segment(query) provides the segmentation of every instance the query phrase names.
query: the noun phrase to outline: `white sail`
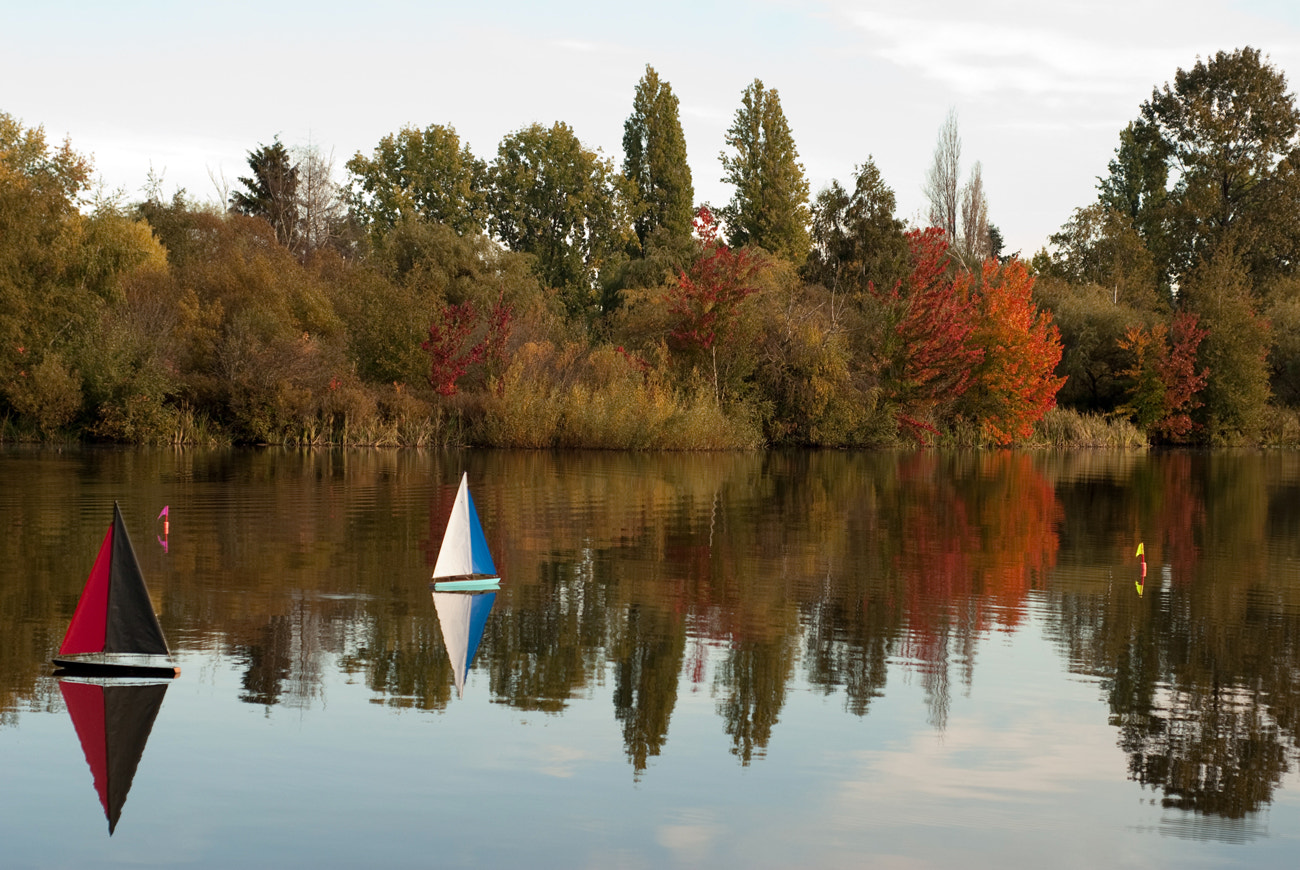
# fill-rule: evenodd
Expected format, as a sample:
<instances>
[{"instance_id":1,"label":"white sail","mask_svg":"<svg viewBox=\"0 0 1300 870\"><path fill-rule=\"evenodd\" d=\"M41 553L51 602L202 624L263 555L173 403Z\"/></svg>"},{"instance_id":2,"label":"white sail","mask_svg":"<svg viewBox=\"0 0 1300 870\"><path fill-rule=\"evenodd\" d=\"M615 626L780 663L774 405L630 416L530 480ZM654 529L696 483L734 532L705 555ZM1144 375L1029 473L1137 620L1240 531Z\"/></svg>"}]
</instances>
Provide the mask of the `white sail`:
<instances>
[{"instance_id":1,"label":"white sail","mask_svg":"<svg viewBox=\"0 0 1300 870\"><path fill-rule=\"evenodd\" d=\"M468 489L466 472L462 477L434 569L433 578L469 575L473 573L471 527Z\"/></svg>"}]
</instances>

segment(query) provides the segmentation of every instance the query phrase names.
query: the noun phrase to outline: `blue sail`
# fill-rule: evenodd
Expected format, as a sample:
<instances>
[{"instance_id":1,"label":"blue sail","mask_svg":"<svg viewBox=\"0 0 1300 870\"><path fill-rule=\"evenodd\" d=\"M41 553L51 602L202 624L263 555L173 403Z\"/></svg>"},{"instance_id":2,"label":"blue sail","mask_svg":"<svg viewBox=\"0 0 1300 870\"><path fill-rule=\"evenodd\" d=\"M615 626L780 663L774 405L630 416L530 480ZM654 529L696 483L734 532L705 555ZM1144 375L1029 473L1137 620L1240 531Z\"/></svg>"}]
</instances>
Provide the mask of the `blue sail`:
<instances>
[{"instance_id":1,"label":"blue sail","mask_svg":"<svg viewBox=\"0 0 1300 870\"><path fill-rule=\"evenodd\" d=\"M476 574L493 575L497 573L477 512L472 496L467 490L466 494L468 499L471 541L471 557L472 573Z\"/></svg>"},{"instance_id":2,"label":"blue sail","mask_svg":"<svg viewBox=\"0 0 1300 870\"><path fill-rule=\"evenodd\" d=\"M465 670L471 667L483 635L488 616L492 609L496 598L496 592L490 592L475 595L471 598L469 626Z\"/></svg>"}]
</instances>

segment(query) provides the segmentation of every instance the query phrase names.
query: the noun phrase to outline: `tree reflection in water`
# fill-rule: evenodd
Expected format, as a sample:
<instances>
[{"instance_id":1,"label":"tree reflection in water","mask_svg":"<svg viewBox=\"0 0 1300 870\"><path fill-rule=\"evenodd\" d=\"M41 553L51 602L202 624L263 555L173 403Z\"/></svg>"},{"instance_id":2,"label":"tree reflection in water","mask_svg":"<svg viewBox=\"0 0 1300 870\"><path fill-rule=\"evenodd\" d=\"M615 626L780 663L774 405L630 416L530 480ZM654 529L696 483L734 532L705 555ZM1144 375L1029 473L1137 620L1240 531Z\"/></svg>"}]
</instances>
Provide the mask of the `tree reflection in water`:
<instances>
[{"instance_id":1,"label":"tree reflection in water","mask_svg":"<svg viewBox=\"0 0 1300 870\"><path fill-rule=\"evenodd\" d=\"M137 504L182 504L175 480L214 505L200 535L193 514L175 521L165 572L150 575L165 630L183 652L228 655L243 668L241 701L266 706L315 704L334 670L363 679L379 703L441 711L452 701L452 674L426 583L454 483L466 467L477 482L476 501L504 581L474 664L495 702L552 715L606 683L634 776L666 749L680 692L709 691L734 755L744 765L763 758L796 683L842 698L847 713L864 717L899 670L919 675L933 728L945 729L953 687L971 692L982 641L1042 623L1074 672L1098 677L1133 780L1158 792L1168 807L1239 820L1267 805L1296 759L1300 688L1300 457L1290 454L1172 453L793 453L661 456L519 453L461 455L195 452L42 459L0 454L9 490L0 499L12 534L0 540L0 557L33 583L0 585L0 725L17 710L54 704L40 676L72 610L99 524L67 509L89 480L102 487L132 480ZM1143 540L1151 572L1141 597L1134 591L1134 546Z\"/></svg>"}]
</instances>

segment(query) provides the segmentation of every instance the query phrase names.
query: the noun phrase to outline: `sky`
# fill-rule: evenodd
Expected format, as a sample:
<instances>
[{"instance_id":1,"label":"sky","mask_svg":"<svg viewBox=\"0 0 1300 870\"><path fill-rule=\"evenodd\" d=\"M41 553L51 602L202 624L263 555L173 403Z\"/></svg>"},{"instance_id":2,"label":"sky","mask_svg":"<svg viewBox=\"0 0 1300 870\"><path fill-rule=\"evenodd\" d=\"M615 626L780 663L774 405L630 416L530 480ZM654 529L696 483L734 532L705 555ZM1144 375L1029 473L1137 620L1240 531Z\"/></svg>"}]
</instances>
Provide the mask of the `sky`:
<instances>
[{"instance_id":1,"label":"sky","mask_svg":"<svg viewBox=\"0 0 1300 870\"><path fill-rule=\"evenodd\" d=\"M870 156L897 197L899 218L922 225L926 204L922 188L942 123L955 110L961 137L963 179L978 160L993 222L1003 233L1007 252L1036 253L1079 207L1091 203L1123 129L1154 90L1200 59L1249 45L1262 51L1294 88L1300 74L1300 5L1290 0L1008 2L801 0L606 2L498 0L453 3L408 0L185 3L172 1L0 0L0 110L91 157L102 189L138 201L152 174L168 197L180 188L197 201L217 201L247 174L247 152L278 138L288 147L313 145L333 157L336 180L346 183L345 161L406 126L450 125L477 156L491 162L503 137L533 123L566 122L585 144L621 166L623 126L648 63L677 95L697 200L720 206L732 198L719 159L744 89L757 78L778 92L813 196L834 179L849 187L856 167Z\"/></svg>"}]
</instances>

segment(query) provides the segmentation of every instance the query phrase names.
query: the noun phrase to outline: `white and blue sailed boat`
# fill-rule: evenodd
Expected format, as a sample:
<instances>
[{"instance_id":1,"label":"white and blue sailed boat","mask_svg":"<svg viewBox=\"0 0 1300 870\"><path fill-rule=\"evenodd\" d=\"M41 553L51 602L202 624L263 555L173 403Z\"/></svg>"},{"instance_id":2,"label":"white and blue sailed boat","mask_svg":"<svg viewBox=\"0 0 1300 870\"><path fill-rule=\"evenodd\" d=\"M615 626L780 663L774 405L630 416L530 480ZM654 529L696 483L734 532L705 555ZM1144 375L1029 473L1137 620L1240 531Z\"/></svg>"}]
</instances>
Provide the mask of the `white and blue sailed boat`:
<instances>
[{"instance_id":1,"label":"white and blue sailed boat","mask_svg":"<svg viewBox=\"0 0 1300 870\"><path fill-rule=\"evenodd\" d=\"M472 497L468 491L467 472L462 477L433 572L431 584L436 591L472 591L498 589L500 581L477 514Z\"/></svg>"}]
</instances>

